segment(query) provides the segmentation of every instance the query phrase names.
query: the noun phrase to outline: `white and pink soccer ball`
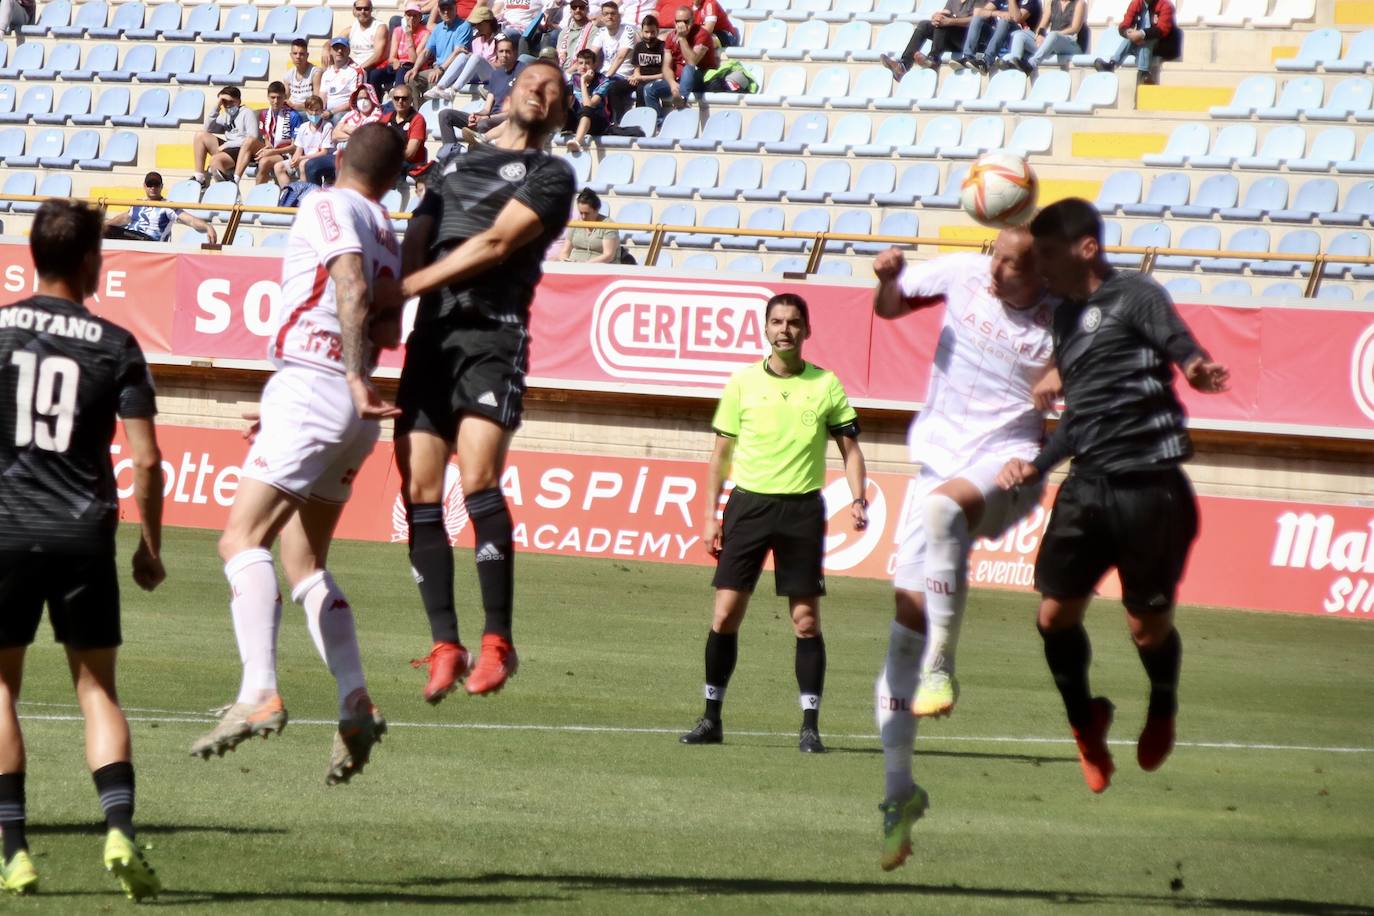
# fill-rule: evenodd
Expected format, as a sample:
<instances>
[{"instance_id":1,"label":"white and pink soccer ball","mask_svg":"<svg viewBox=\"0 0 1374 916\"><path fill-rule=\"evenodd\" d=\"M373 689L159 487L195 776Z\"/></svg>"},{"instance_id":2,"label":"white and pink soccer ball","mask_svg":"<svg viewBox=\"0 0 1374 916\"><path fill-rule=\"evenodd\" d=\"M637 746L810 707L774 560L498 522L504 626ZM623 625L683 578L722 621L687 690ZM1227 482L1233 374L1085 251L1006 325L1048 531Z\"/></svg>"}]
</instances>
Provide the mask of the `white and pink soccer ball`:
<instances>
[{"instance_id":1,"label":"white and pink soccer ball","mask_svg":"<svg viewBox=\"0 0 1374 916\"><path fill-rule=\"evenodd\" d=\"M1038 189L1038 182L1035 174L1024 158L1005 152L991 152L983 155L973 162L962 184L960 197L963 208L974 220L987 227L1000 229L1024 224L1034 216Z\"/></svg>"}]
</instances>

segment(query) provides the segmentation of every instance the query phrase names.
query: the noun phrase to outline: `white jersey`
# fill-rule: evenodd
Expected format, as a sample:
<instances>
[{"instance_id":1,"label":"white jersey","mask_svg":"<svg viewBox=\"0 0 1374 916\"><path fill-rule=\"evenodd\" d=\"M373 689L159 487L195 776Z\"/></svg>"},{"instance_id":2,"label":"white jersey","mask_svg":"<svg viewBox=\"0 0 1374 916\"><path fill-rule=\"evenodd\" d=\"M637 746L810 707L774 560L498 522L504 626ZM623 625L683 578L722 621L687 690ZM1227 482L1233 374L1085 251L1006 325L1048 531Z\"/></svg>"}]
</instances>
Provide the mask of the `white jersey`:
<instances>
[{"instance_id":1,"label":"white jersey","mask_svg":"<svg viewBox=\"0 0 1374 916\"><path fill-rule=\"evenodd\" d=\"M324 98L326 113L334 111L343 105L346 110L354 90L365 84L364 70L352 64L341 67L329 66L321 75L320 92Z\"/></svg>"},{"instance_id":2,"label":"white jersey","mask_svg":"<svg viewBox=\"0 0 1374 916\"><path fill-rule=\"evenodd\" d=\"M906 267L899 280L904 298L922 300L944 298L946 305L938 346L933 360L925 405L910 427L908 438L911 458L945 479L981 458L1034 458L1043 437L1043 415L1031 403L1031 390L1051 365L1053 347L1050 327L1053 299L1021 311L1009 308L991 293L990 258L984 255L957 254Z\"/></svg>"},{"instance_id":3,"label":"white jersey","mask_svg":"<svg viewBox=\"0 0 1374 916\"><path fill-rule=\"evenodd\" d=\"M363 261L363 274L369 285L379 277L400 277L400 249L391 223L380 205L351 190L335 188L313 192L303 200L290 232L283 263L282 304L279 326L270 343L269 356L277 365L300 364L344 373L340 327L334 284L327 267L335 258L348 253L361 253Z\"/></svg>"}]
</instances>

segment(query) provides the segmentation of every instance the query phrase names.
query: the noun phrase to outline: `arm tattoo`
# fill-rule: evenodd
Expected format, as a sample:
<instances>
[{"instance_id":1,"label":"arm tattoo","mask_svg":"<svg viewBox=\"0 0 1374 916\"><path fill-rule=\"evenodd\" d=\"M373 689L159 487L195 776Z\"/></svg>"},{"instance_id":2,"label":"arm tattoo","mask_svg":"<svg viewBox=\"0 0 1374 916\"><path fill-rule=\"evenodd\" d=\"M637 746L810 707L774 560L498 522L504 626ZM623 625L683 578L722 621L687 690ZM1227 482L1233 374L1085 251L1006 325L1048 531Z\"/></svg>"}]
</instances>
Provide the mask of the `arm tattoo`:
<instances>
[{"instance_id":1,"label":"arm tattoo","mask_svg":"<svg viewBox=\"0 0 1374 916\"><path fill-rule=\"evenodd\" d=\"M368 312L367 289L362 275L360 255L342 255L331 265L330 271L333 276L341 333L344 366L347 373L362 376L367 375L368 341L366 331L366 325Z\"/></svg>"}]
</instances>

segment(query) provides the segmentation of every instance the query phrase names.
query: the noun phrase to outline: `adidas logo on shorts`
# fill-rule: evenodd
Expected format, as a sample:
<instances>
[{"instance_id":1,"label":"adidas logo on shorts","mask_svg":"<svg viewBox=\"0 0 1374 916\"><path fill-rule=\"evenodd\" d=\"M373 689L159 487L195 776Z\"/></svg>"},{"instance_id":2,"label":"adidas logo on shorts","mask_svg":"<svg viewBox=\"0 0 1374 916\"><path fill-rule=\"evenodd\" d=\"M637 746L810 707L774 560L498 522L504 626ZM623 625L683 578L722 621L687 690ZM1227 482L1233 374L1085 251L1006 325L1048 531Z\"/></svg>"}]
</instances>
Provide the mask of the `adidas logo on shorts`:
<instances>
[{"instance_id":1,"label":"adidas logo on shorts","mask_svg":"<svg viewBox=\"0 0 1374 916\"><path fill-rule=\"evenodd\" d=\"M488 542L480 547L477 551L475 557L475 562L492 561L499 561L505 559L504 555L497 549L493 543Z\"/></svg>"},{"instance_id":2,"label":"adidas logo on shorts","mask_svg":"<svg viewBox=\"0 0 1374 916\"><path fill-rule=\"evenodd\" d=\"M484 406L497 407L498 403L497 399L492 391L485 392L477 398L477 403Z\"/></svg>"}]
</instances>

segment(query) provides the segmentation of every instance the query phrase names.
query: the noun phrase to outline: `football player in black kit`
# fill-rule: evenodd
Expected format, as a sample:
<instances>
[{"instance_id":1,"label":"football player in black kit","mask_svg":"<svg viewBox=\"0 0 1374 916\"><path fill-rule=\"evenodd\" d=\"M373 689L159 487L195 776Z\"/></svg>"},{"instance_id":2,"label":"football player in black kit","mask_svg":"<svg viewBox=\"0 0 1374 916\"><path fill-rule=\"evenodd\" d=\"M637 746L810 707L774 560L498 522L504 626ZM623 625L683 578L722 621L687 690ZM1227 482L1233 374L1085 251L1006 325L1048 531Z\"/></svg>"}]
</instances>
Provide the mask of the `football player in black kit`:
<instances>
[{"instance_id":1,"label":"football player in black kit","mask_svg":"<svg viewBox=\"0 0 1374 916\"><path fill-rule=\"evenodd\" d=\"M1130 632L1151 685L1146 723L1138 739L1137 762L1146 772L1156 770L1173 750L1182 649L1174 621L1176 590L1198 527L1196 498L1180 465L1193 455L1183 409L1173 390L1174 365L1195 390L1214 394L1228 389L1229 370L1209 357L1179 317L1167 292L1147 275L1113 270L1102 257L1102 221L1088 201L1068 198L1044 209L1030 224L1037 260L1050 290L1064 299L1053 317L1054 356L1062 378L1066 412L1035 461L1010 460L997 479L1006 488L1038 480L1066 458L1074 461L1060 490L1036 561L1035 584L1042 597L1037 620L1048 665L1063 699L1089 789L1102 793L1115 770L1106 739L1114 711L1110 700L1091 696L1088 679L1090 647L1083 620L1095 586L1111 567L1118 569Z\"/></svg>"},{"instance_id":2,"label":"football player in black kit","mask_svg":"<svg viewBox=\"0 0 1374 916\"><path fill-rule=\"evenodd\" d=\"M466 677L466 692L477 696L498 691L519 665L511 634L514 547L511 516L499 484L509 446L521 418L529 339L529 311L546 249L562 232L569 218L577 181L568 163L543 151L550 136L566 119L569 89L558 67L543 60L530 63L511 86L508 126L499 139L455 158L438 191L427 193L409 225L403 251L403 296L423 296L408 347L397 399L396 454L407 504L411 563L430 624L433 645L428 657L414 663L430 667L423 698L437 704ZM459 640L453 593L453 560L442 509L445 468L456 447L466 509L475 531L475 560L486 621L477 663Z\"/></svg>"},{"instance_id":3,"label":"football player in black kit","mask_svg":"<svg viewBox=\"0 0 1374 916\"><path fill-rule=\"evenodd\" d=\"M157 895L161 883L133 841L134 780L129 727L116 697L116 651L121 642L119 591L115 560L115 534L119 510L110 450L117 416L122 418L133 465L134 496L141 518L141 539L132 559L134 582L150 591L165 578L160 551L163 476L154 425L155 394L141 349L129 331L90 313L81 303L98 289L101 272L102 214L84 203L57 200L44 203L34 217L29 242L38 283L35 296L0 308L0 831L4 832L0 887L14 894L36 891L39 879L28 851L25 830L25 748L17 712L26 649L34 640L46 604L55 639L64 646L85 728L86 754L107 824L103 861L132 900Z\"/></svg>"}]
</instances>

